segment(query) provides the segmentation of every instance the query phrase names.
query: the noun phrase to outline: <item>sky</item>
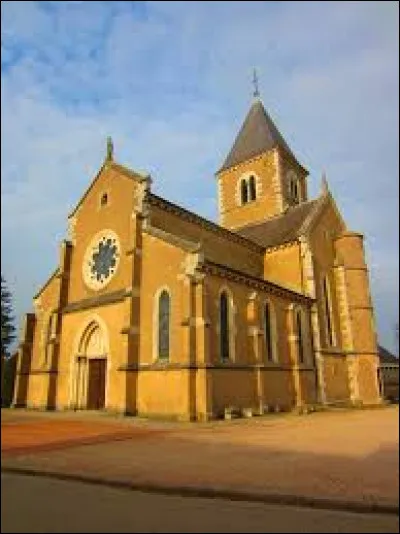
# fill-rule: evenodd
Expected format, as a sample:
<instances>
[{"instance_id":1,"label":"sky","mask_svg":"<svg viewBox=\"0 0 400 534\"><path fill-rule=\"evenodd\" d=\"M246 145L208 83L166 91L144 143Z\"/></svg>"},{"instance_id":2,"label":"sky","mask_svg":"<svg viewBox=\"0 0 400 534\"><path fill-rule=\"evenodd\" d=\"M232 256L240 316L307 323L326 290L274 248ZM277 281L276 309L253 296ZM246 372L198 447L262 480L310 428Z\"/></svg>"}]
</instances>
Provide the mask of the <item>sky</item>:
<instances>
[{"instance_id":1,"label":"sky","mask_svg":"<svg viewBox=\"0 0 400 534\"><path fill-rule=\"evenodd\" d=\"M139 171L151 173L153 192L217 222L217 197L215 173L224 160L252 102L252 68L257 68L262 102L299 160L309 171L309 196L319 195L322 172L326 171L329 187L349 228L363 233L379 340L387 349L397 351L395 326L399 319L399 6L396 1L344 2L171 2L1 1L1 270L13 294L14 310L18 320L32 308L32 298L59 264L59 243L66 237L67 217L99 169L106 153L106 136L112 136L117 161Z\"/></svg>"}]
</instances>

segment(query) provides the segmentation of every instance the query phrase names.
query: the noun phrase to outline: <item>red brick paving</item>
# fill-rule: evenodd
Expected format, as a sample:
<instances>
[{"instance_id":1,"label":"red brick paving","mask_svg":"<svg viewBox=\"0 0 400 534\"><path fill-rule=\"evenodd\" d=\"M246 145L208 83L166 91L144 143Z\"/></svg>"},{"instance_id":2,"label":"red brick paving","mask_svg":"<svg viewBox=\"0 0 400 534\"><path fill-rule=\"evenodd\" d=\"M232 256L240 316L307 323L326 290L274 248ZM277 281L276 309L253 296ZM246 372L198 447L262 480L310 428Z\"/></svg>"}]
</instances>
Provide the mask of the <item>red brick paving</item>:
<instances>
[{"instance_id":1,"label":"red brick paving","mask_svg":"<svg viewBox=\"0 0 400 534\"><path fill-rule=\"evenodd\" d=\"M1 422L1 456L12 456L57 450L75 446L86 445L128 439L148 438L166 431L133 427L128 428L124 425L94 421L48 420L31 420Z\"/></svg>"}]
</instances>

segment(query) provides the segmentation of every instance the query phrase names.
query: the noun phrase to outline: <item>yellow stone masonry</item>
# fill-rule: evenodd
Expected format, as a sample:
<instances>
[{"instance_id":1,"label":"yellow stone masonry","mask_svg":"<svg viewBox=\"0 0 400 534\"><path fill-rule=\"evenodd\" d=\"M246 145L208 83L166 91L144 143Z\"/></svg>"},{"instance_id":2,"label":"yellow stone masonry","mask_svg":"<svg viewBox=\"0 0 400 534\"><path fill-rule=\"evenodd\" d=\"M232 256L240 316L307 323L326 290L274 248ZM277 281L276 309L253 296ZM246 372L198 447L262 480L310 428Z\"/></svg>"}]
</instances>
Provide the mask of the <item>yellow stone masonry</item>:
<instances>
[{"instance_id":1,"label":"yellow stone masonry","mask_svg":"<svg viewBox=\"0 0 400 534\"><path fill-rule=\"evenodd\" d=\"M378 358L373 312L361 235L348 230L329 191L323 191L323 202L308 212L307 221L291 241L269 248L238 235L239 228L278 217L284 218L307 200L307 171L279 143L217 173L219 225L208 221L151 193L151 178L127 169L108 158L69 217L68 240L61 243L59 267L35 297L35 313L28 314L21 334L14 405L42 409L103 409L120 413L188 420L208 420L231 412L261 414L267 411L300 409L318 403L381 403L377 373ZM250 196L243 202L243 179ZM329 300L324 289L324 282L329 288Z\"/></svg>"}]
</instances>

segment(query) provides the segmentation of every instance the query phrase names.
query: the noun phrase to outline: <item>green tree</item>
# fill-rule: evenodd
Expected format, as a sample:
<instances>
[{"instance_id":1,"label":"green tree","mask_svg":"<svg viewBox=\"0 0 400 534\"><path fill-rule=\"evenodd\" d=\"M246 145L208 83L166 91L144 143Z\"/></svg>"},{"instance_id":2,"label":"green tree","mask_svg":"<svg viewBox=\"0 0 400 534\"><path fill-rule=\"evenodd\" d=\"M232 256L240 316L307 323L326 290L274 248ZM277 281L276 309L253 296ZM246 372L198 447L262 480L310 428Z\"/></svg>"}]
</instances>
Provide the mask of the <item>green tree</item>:
<instances>
[{"instance_id":1,"label":"green tree","mask_svg":"<svg viewBox=\"0 0 400 534\"><path fill-rule=\"evenodd\" d=\"M11 345L16 337L15 332L14 318L12 308L12 296L10 292L7 287L5 280L1 274L1 352L2 356L9 356L9 350Z\"/></svg>"},{"instance_id":2,"label":"green tree","mask_svg":"<svg viewBox=\"0 0 400 534\"><path fill-rule=\"evenodd\" d=\"M2 407L9 407L12 403L16 377L17 355L15 354L12 356L4 359L3 366L3 371L1 393L1 403Z\"/></svg>"}]
</instances>

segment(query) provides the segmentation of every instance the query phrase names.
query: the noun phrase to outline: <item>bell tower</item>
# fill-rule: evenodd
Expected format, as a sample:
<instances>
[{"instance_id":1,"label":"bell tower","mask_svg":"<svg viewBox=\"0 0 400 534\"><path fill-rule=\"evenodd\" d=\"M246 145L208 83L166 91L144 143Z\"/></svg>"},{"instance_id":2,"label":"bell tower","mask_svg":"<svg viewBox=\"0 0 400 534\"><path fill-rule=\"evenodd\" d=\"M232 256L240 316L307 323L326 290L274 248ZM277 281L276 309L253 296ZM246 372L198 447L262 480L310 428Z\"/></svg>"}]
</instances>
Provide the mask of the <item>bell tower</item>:
<instances>
[{"instance_id":1,"label":"bell tower","mask_svg":"<svg viewBox=\"0 0 400 534\"><path fill-rule=\"evenodd\" d=\"M229 229L235 229L286 213L286 211L307 200L307 184L306 179L308 172L297 160L267 112L259 96L256 76L254 82L253 102L233 145L221 168L216 173L218 188L219 224Z\"/></svg>"}]
</instances>

